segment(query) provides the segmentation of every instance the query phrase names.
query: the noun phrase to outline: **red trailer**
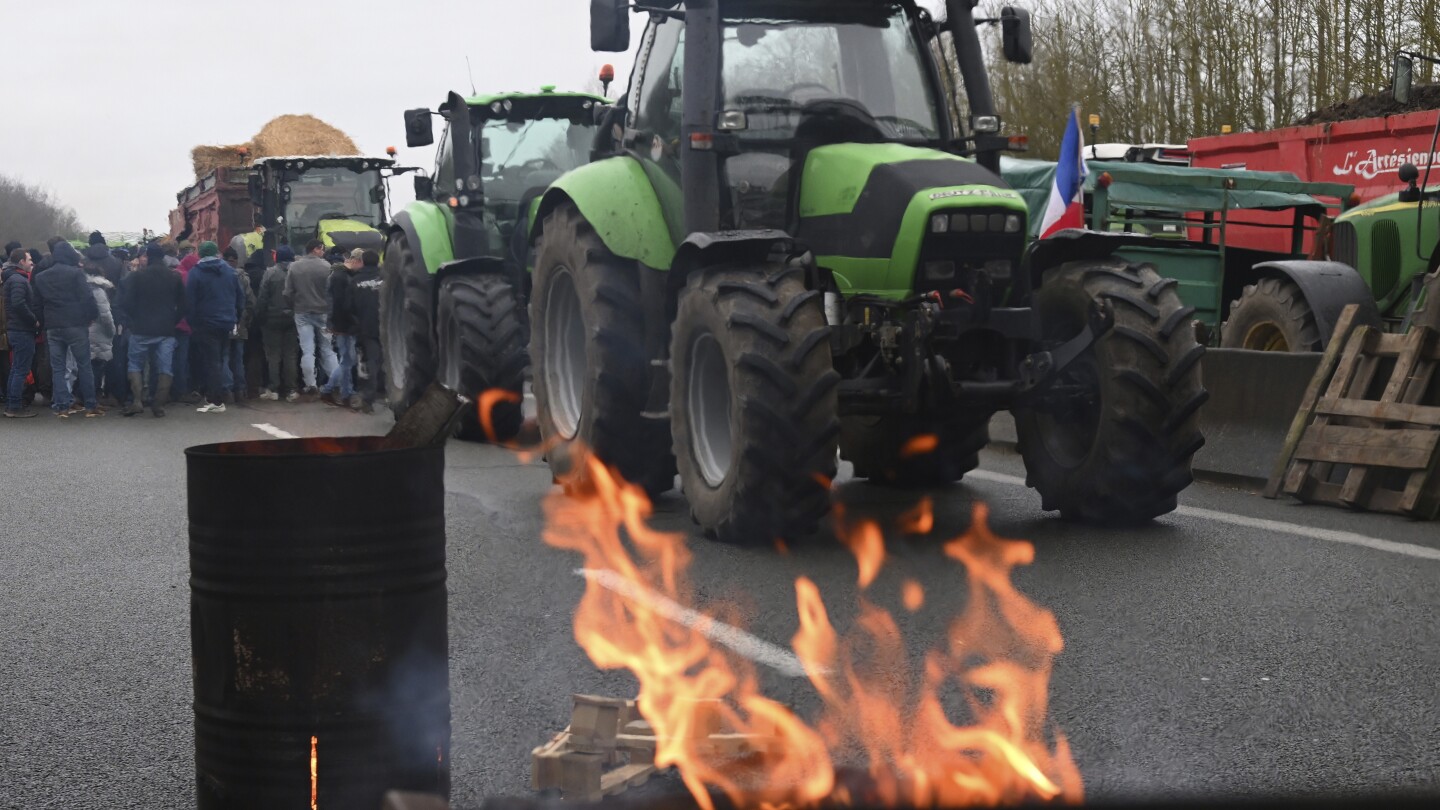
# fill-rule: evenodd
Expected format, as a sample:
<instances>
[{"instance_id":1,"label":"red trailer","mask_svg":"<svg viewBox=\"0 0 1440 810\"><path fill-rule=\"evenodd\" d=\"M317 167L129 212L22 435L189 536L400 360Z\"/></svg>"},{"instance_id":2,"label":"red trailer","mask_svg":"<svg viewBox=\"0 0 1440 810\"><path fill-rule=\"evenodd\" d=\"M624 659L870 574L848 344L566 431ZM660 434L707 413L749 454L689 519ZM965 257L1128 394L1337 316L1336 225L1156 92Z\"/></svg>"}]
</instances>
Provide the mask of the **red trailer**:
<instances>
[{"instance_id":1,"label":"red trailer","mask_svg":"<svg viewBox=\"0 0 1440 810\"><path fill-rule=\"evenodd\" d=\"M1433 161L1440 168L1440 154L1431 155L1432 137L1438 112L1433 110L1404 114L1286 128L1264 132L1242 133L1190 139L1191 166L1292 172L1305 181L1353 184L1360 202L1400 190L1403 186L1396 175L1401 164L1411 163L1423 169ZM1232 230L1232 242L1257 249L1280 250L1288 247L1288 215L1249 213L1244 222L1263 227Z\"/></svg>"},{"instance_id":2,"label":"red trailer","mask_svg":"<svg viewBox=\"0 0 1440 810\"><path fill-rule=\"evenodd\" d=\"M177 195L178 207L170 213L171 237L178 237L189 228L189 240L196 244L205 241L214 241L224 247L235 235L248 233L254 228L254 206L251 200L248 185L250 169L242 167L218 169Z\"/></svg>"}]
</instances>

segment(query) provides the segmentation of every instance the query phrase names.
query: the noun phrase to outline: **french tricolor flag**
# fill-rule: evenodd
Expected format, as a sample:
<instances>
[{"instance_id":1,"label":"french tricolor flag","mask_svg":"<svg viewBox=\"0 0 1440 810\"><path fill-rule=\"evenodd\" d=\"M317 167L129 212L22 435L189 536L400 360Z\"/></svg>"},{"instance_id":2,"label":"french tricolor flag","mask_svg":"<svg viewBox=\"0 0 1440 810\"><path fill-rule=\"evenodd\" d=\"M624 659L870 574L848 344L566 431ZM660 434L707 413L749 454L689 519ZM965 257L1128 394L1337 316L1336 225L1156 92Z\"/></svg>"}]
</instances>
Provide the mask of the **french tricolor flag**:
<instances>
[{"instance_id":1,"label":"french tricolor flag","mask_svg":"<svg viewBox=\"0 0 1440 810\"><path fill-rule=\"evenodd\" d=\"M1083 156L1084 143L1080 125L1078 107L1073 107L1062 141L1053 187L1040 226L1040 239L1048 238L1064 228L1084 228L1084 213L1083 190L1087 169Z\"/></svg>"}]
</instances>

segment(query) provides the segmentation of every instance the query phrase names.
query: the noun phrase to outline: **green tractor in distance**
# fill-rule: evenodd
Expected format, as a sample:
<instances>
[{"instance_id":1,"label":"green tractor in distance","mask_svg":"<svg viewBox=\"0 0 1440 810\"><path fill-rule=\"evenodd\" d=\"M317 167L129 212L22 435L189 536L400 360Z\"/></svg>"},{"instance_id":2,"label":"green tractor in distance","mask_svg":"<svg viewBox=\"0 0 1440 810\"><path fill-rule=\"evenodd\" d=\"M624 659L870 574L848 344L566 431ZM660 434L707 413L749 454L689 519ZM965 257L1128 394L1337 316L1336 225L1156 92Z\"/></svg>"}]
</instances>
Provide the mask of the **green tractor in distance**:
<instances>
[{"instance_id":1,"label":"green tractor in distance","mask_svg":"<svg viewBox=\"0 0 1440 810\"><path fill-rule=\"evenodd\" d=\"M624 135L609 153L561 178L545 193L536 219L531 354L538 423L553 473L566 487L586 488L590 453L651 493L670 489L677 469L694 517L709 537L731 543L761 543L809 534L827 509L839 451L861 478L904 485L946 485L975 468L994 412L1014 410L1029 478L1048 508L1079 519L1136 524L1172 510L1191 477L1191 456L1203 444L1196 415L1205 398L1189 310L1151 266L1114 258L1129 235L1070 231L1027 250L1027 207L998 175L999 153L1010 146L994 110L977 24L1000 24L1005 58L1030 62L1029 12L1006 7L998 18L975 19L975 0L948 0L945 24L909 0L670 0L645 6L651 18L619 116ZM627 0L593 0L592 47L620 52L630 45ZM949 117L944 86L964 86L971 118L963 129ZM953 39L959 74L935 55L941 36Z\"/></svg>"},{"instance_id":2,"label":"green tractor in distance","mask_svg":"<svg viewBox=\"0 0 1440 810\"><path fill-rule=\"evenodd\" d=\"M388 226L386 202L388 178L411 169L395 167L392 148L386 158L355 156L304 156L259 158L253 164L247 181L256 224L266 225L262 246L272 250L283 242L299 250L312 239L320 239L328 249L335 248L348 252L357 248L381 250L384 239L382 231Z\"/></svg>"},{"instance_id":3,"label":"green tractor in distance","mask_svg":"<svg viewBox=\"0 0 1440 810\"><path fill-rule=\"evenodd\" d=\"M397 417L409 408L434 379L476 400L482 391L498 389L513 395L492 410L492 439L511 439L521 429L521 392L528 363L526 347L530 215L548 184L591 158L597 113L608 103L603 97L546 89L534 94L515 93L464 98L453 92L436 113L424 108L405 112L407 144L413 148L435 144L432 115L446 120L433 176L416 176L416 201L396 216L387 236L382 270L381 323L389 401ZM487 438L478 417L472 413L461 426L462 437Z\"/></svg>"}]
</instances>

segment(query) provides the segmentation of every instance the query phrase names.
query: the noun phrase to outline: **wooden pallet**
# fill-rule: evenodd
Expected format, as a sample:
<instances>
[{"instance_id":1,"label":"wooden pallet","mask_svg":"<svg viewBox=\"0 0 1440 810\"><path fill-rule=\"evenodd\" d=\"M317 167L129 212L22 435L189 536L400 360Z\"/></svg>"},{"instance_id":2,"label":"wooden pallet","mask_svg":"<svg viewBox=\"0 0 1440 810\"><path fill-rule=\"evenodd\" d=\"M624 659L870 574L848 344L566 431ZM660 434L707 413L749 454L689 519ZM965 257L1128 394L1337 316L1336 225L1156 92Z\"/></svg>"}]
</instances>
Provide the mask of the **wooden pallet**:
<instances>
[{"instance_id":1,"label":"wooden pallet","mask_svg":"<svg viewBox=\"0 0 1440 810\"><path fill-rule=\"evenodd\" d=\"M575 694L570 725L547 743L532 750L532 788L537 791L559 790L565 799L594 802L643 784L658 771L654 759L659 740L651 727L640 714L635 701ZM718 702L705 701L695 704L695 748L701 756L719 759L740 757L753 752L771 750L779 743L774 735L741 734L724 726Z\"/></svg>"},{"instance_id":2,"label":"wooden pallet","mask_svg":"<svg viewBox=\"0 0 1440 810\"><path fill-rule=\"evenodd\" d=\"M1426 401L1440 364L1440 334L1422 325L1405 334L1385 334L1367 325L1350 330L1351 317L1342 317L1338 331L1300 410L1287 447L1277 471L1284 469L1283 477L1272 478L1270 493L1278 489L1303 501L1394 513L1431 521L1440 512L1440 404ZM1392 368L1378 399L1372 399L1383 369Z\"/></svg>"}]
</instances>

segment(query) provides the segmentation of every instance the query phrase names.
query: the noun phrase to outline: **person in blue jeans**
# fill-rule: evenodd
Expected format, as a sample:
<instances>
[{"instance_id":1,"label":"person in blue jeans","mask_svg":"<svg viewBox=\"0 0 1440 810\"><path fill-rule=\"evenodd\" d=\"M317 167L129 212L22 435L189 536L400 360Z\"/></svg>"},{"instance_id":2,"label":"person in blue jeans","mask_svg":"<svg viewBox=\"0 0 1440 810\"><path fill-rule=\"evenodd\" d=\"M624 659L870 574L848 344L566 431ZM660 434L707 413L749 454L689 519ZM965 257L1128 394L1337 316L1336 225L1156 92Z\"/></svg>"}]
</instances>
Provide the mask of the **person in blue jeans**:
<instances>
[{"instance_id":1,"label":"person in blue jeans","mask_svg":"<svg viewBox=\"0 0 1440 810\"><path fill-rule=\"evenodd\" d=\"M332 346L328 325L328 314L331 308L327 292L332 267L324 258L324 244L319 240L311 240L306 246L306 256L293 262L285 277L284 296L286 303L293 312L302 354L301 367L306 394L313 395L317 392L316 353L318 347L323 370L332 378L337 371L338 359Z\"/></svg>"},{"instance_id":2,"label":"person in blue jeans","mask_svg":"<svg viewBox=\"0 0 1440 810\"><path fill-rule=\"evenodd\" d=\"M192 329L192 347L200 361L209 401L196 410L202 413L225 413L223 370L229 340L245 308L245 302L234 270L220 257L218 245L210 240L201 244L199 252L201 259L190 272L186 284L186 304L187 318Z\"/></svg>"},{"instance_id":3,"label":"person in blue jeans","mask_svg":"<svg viewBox=\"0 0 1440 810\"><path fill-rule=\"evenodd\" d=\"M35 355L39 321L32 302L30 279L34 264L30 254L22 248L14 248L0 273L0 290L6 315L6 334L10 348L10 366L6 387L6 401L5 418L30 418L37 415L36 411L26 406L23 399L26 383Z\"/></svg>"},{"instance_id":4,"label":"person in blue jeans","mask_svg":"<svg viewBox=\"0 0 1440 810\"><path fill-rule=\"evenodd\" d=\"M353 372L356 361L356 334L359 321L352 277L363 267L363 250L356 248L344 261L344 265L333 270L328 281L328 297L331 307L328 317L330 329L333 334L338 358L337 369L330 375L321 391L321 401L327 404L352 407L353 387Z\"/></svg>"},{"instance_id":5,"label":"person in blue jeans","mask_svg":"<svg viewBox=\"0 0 1440 810\"><path fill-rule=\"evenodd\" d=\"M60 240L52 248L53 265L35 276L31 284L40 320L44 325L54 383L52 409L61 419L83 410L75 403L74 396L65 384L68 360L73 360L76 367L76 391L82 401L86 418L103 417L103 412L99 410L90 355L89 325L99 318L99 309L84 272L80 269L81 260L77 250L67 242Z\"/></svg>"},{"instance_id":6,"label":"person in blue jeans","mask_svg":"<svg viewBox=\"0 0 1440 810\"><path fill-rule=\"evenodd\" d=\"M122 415L129 417L142 412L144 380L143 373L147 359L158 382L158 388L151 402L152 415L163 418L174 374L177 325L186 313L186 293L184 281L164 261L164 250L159 244L153 243L146 248L146 264L126 278L119 297L121 308L126 312L131 331L128 342L127 375L134 399L126 405Z\"/></svg>"}]
</instances>

